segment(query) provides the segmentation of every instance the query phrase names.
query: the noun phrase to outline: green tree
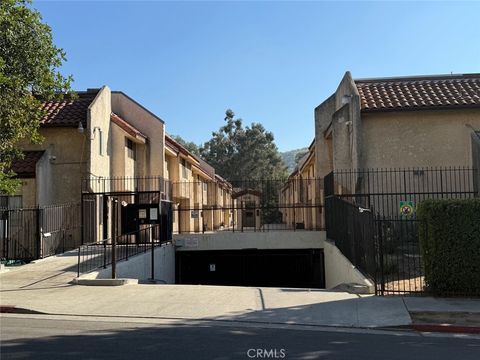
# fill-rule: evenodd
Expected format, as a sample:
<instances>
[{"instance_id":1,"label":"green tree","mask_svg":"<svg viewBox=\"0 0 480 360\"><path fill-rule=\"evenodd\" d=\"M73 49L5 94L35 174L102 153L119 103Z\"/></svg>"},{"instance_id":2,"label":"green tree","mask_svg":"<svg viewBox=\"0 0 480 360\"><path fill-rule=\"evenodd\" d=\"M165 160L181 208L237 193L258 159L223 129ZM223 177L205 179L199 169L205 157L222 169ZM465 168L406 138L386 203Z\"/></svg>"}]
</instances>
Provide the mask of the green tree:
<instances>
[{"instance_id":1,"label":"green tree","mask_svg":"<svg viewBox=\"0 0 480 360\"><path fill-rule=\"evenodd\" d=\"M184 140L181 136L177 135L172 135L171 137L177 142L181 145L183 146L189 151L195 155L200 156L200 149L198 145L193 142L191 142Z\"/></svg>"},{"instance_id":2,"label":"green tree","mask_svg":"<svg viewBox=\"0 0 480 360\"><path fill-rule=\"evenodd\" d=\"M278 208L280 190L288 174L287 169L274 142L274 137L272 133L267 131L261 123L253 123L249 126L243 127L242 119L236 118L234 112L230 109L226 111L225 123L201 149L201 156L213 166L218 174L230 181L235 188L257 190L261 195L261 216L263 224L281 223L282 216Z\"/></svg>"},{"instance_id":3,"label":"green tree","mask_svg":"<svg viewBox=\"0 0 480 360\"><path fill-rule=\"evenodd\" d=\"M287 176L287 172L274 141L274 137L272 133L267 131L261 123L253 123L249 126L243 127L242 119L236 118L234 112L228 108L225 118L226 124L217 131L212 133L212 138L204 144L200 151L203 158L212 165L221 176L230 181L239 180L246 180L275 179L282 178Z\"/></svg>"},{"instance_id":4,"label":"green tree","mask_svg":"<svg viewBox=\"0 0 480 360\"><path fill-rule=\"evenodd\" d=\"M44 115L41 109L41 100L60 99L66 93L70 91L71 77L65 77L60 74L58 69L65 60L65 52L53 44L51 29L47 24L43 23L40 13L30 6L31 0L1 0L0 5L0 160L0 193L12 194L18 189L19 181L14 178L15 174L9 170L14 159L23 157L22 152L18 147L18 141L27 138L36 143L41 141L39 130L40 121Z\"/></svg>"}]
</instances>

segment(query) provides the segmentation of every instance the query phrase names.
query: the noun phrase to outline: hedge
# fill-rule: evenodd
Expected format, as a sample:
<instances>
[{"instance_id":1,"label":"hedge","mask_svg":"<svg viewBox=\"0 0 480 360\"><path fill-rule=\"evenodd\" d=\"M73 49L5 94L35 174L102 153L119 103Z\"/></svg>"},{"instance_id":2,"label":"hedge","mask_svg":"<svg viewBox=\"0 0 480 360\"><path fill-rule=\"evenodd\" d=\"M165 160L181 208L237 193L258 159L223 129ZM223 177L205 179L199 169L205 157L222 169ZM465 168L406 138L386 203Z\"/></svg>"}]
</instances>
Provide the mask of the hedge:
<instances>
[{"instance_id":1,"label":"hedge","mask_svg":"<svg viewBox=\"0 0 480 360\"><path fill-rule=\"evenodd\" d=\"M417 210L417 214L420 221L419 232L420 243L425 269L425 282L429 291L437 295L480 295L480 199L470 199L464 200L451 199L447 200L427 200L420 203Z\"/></svg>"}]
</instances>

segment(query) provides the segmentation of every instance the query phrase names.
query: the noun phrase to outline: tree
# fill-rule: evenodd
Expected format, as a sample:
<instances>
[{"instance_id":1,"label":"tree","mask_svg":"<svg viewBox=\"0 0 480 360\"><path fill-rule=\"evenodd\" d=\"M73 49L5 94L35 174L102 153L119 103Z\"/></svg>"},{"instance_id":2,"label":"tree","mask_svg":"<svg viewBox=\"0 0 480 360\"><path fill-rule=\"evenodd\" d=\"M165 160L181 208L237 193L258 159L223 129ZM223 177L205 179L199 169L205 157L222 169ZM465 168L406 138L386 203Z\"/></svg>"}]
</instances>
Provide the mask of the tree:
<instances>
[{"instance_id":1,"label":"tree","mask_svg":"<svg viewBox=\"0 0 480 360\"><path fill-rule=\"evenodd\" d=\"M213 134L212 138L201 148L201 156L214 167L217 173L232 183L236 189L248 189L258 191L261 195L261 220L263 224L281 223L282 217L278 207L279 195L281 189L288 174L287 169L274 142L274 137L272 133L267 131L261 123L253 123L249 126L243 127L242 119L236 118L234 112L228 108L225 118L226 124Z\"/></svg>"},{"instance_id":2,"label":"tree","mask_svg":"<svg viewBox=\"0 0 480 360\"><path fill-rule=\"evenodd\" d=\"M217 131L212 133L212 138L204 144L200 151L203 158L212 165L221 176L230 181L239 180L254 180L280 178L287 176L287 172L274 141L274 137L272 133L267 131L261 123L253 123L249 126L243 127L242 119L236 118L234 112L228 108L225 118L226 124Z\"/></svg>"},{"instance_id":3,"label":"tree","mask_svg":"<svg viewBox=\"0 0 480 360\"><path fill-rule=\"evenodd\" d=\"M39 131L40 121L44 115L41 109L41 102L55 99L60 100L65 93L70 92L71 76L65 78L57 70L65 60L65 52L53 44L51 30L49 26L43 23L40 13L30 7L31 0L1 0L0 5L0 133L1 137L0 146L0 193L14 194L20 185L13 172L9 170L14 159L23 157L22 152L17 145L19 141L26 138L37 144L42 140Z\"/></svg>"},{"instance_id":4,"label":"tree","mask_svg":"<svg viewBox=\"0 0 480 360\"><path fill-rule=\"evenodd\" d=\"M171 137L177 142L184 147L189 151L195 155L200 156L200 149L198 145L193 142L191 142L184 140L181 136L177 135L172 135Z\"/></svg>"}]
</instances>

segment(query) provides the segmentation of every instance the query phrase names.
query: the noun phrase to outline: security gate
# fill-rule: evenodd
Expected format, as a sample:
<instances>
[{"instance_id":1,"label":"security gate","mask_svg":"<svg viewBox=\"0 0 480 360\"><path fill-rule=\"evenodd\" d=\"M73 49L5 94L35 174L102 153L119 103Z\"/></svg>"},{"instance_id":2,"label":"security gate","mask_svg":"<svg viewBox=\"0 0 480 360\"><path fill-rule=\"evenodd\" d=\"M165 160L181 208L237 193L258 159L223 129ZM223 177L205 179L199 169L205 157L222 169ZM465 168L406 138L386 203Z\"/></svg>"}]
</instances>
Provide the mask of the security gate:
<instances>
[{"instance_id":1,"label":"security gate","mask_svg":"<svg viewBox=\"0 0 480 360\"><path fill-rule=\"evenodd\" d=\"M463 167L442 168L346 170L331 173L324 178L325 206L325 215L327 235L350 261L356 267L375 282L377 295L398 294L420 294L426 292L424 280L424 272L419 239L420 220L416 218L415 207L424 199L464 199L480 196L475 186L476 169Z\"/></svg>"},{"instance_id":2,"label":"security gate","mask_svg":"<svg viewBox=\"0 0 480 360\"><path fill-rule=\"evenodd\" d=\"M56 205L33 208L0 209L0 258L7 260L16 260L29 261L61 253L75 248L80 245L81 237L80 204L68 204Z\"/></svg>"}]
</instances>

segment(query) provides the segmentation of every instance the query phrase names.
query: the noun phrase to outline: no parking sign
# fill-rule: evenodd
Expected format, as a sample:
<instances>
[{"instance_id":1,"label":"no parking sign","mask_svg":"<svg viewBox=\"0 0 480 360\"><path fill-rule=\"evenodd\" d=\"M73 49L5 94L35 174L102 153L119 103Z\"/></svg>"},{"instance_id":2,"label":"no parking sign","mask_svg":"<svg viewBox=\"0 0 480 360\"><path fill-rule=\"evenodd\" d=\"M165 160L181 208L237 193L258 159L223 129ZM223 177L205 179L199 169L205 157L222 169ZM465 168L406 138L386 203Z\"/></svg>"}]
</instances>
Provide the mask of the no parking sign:
<instances>
[{"instance_id":1,"label":"no parking sign","mask_svg":"<svg viewBox=\"0 0 480 360\"><path fill-rule=\"evenodd\" d=\"M403 219L410 219L414 217L415 215L415 205L413 201L400 201L400 209L399 207L400 213L400 217Z\"/></svg>"}]
</instances>

